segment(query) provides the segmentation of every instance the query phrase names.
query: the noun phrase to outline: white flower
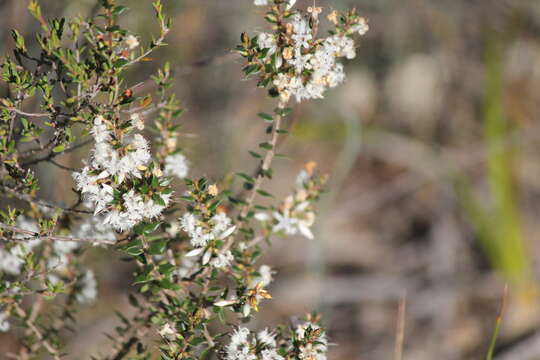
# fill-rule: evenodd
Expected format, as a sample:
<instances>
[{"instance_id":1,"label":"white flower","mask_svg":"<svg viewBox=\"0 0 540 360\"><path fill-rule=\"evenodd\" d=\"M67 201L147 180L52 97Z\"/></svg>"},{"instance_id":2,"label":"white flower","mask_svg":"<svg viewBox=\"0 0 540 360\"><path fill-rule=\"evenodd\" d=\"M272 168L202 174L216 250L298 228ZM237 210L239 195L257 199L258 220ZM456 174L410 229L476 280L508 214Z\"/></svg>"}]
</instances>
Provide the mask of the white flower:
<instances>
[{"instance_id":1,"label":"white flower","mask_svg":"<svg viewBox=\"0 0 540 360\"><path fill-rule=\"evenodd\" d=\"M268 221L270 218L270 217L267 213L259 212L260 213L256 213L254 216L255 219L262 222Z\"/></svg>"},{"instance_id":2,"label":"white flower","mask_svg":"<svg viewBox=\"0 0 540 360\"><path fill-rule=\"evenodd\" d=\"M144 121L140 115L141 114L135 113L134 113L130 115L130 119L134 127L141 131L144 129Z\"/></svg>"},{"instance_id":3,"label":"white flower","mask_svg":"<svg viewBox=\"0 0 540 360\"><path fill-rule=\"evenodd\" d=\"M323 331L316 340L316 343L310 343L305 346L300 346L300 354L299 358L307 360L326 360L327 346L327 342L326 335ZM308 327L314 330L321 329L318 325L308 322L303 324L298 325L296 329L296 334L299 339L307 340L305 338Z\"/></svg>"},{"instance_id":4,"label":"white flower","mask_svg":"<svg viewBox=\"0 0 540 360\"><path fill-rule=\"evenodd\" d=\"M311 177L311 175L304 169L300 171L296 178L296 184L297 188L302 189L303 189L305 185L309 180Z\"/></svg>"},{"instance_id":5,"label":"white flower","mask_svg":"<svg viewBox=\"0 0 540 360\"><path fill-rule=\"evenodd\" d=\"M277 50L277 43L275 38L273 34L265 33L266 32L262 32L260 33L259 33L257 42L258 44L261 49L269 49L267 56L268 57L274 54Z\"/></svg>"},{"instance_id":6,"label":"white flower","mask_svg":"<svg viewBox=\"0 0 540 360\"><path fill-rule=\"evenodd\" d=\"M165 205L157 203L150 199L143 199L142 195L135 193L133 189L122 194L123 206L126 210L111 209L116 186L123 183L126 179L141 178L141 171L150 160L151 156L148 142L142 135L136 134L124 141L122 152L111 144L112 136L106 120L101 116L96 116L93 127L91 132L96 142L89 165L80 172L73 174L76 186L86 200L95 206L94 215L104 213L103 223L108 224L116 230L123 231L130 229L140 221L158 216L168 204L171 194L160 194L161 199ZM137 115L133 120L137 126Z\"/></svg>"},{"instance_id":7,"label":"white flower","mask_svg":"<svg viewBox=\"0 0 540 360\"><path fill-rule=\"evenodd\" d=\"M133 50L134 49L139 46L139 43L138 38L132 35L128 35L125 39L125 42L129 49Z\"/></svg>"},{"instance_id":8,"label":"white flower","mask_svg":"<svg viewBox=\"0 0 540 360\"><path fill-rule=\"evenodd\" d=\"M9 316L10 315L6 312L2 311L1 313L0 311L0 332L5 332L9 331L10 327L10 324L8 320Z\"/></svg>"},{"instance_id":9,"label":"white flower","mask_svg":"<svg viewBox=\"0 0 540 360\"><path fill-rule=\"evenodd\" d=\"M288 10L292 8L295 4L297 0L288 0L288 4L286 8Z\"/></svg>"},{"instance_id":10,"label":"white flower","mask_svg":"<svg viewBox=\"0 0 540 360\"><path fill-rule=\"evenodd\" d=\"M364 35L369 31L369 26L364 18L360 18L357 24L352 27L352 30L359 33L359 35L363 36Z\"/></svg>"},{"instance_id":11,"label":"white flower","mask_svg":"<svg viewBox=\"0 0 540 360\"><path fill-rule=\"evenodd\" d=\"M304 17L299 14L295 14L292 18L291 23L293 27L293 32L292 38L295 42L295 47L298 48L304 47L305 48L309 48L309 42L312 38L312 32L308 22Z\"/></svg>"},{"instance_id":12,"label":"white flower","mask_svg":"<svg viewBox=\"0 0 540 360\"><path fill-rule=\"evenodd\" d=\"M179 153L172 155L168 155L165 159L164 174L170 176L175 176L180 179L182 179L186 177L189 171L189 164L185 156Z\"/></svg>"},{"instance_id":13,"label":"white flower","mask_svg":"<svg viewBox=\"0 0 540 360\"><path fill-rule=\"evenodd\" d=\"M278 354L276 349L266 349L261 352L262 358L262 360L284 360L284 358L280 355Z\"/></svg>"},{"instance_id":14,"label":"white flower","mask_svg":"<svg viewBox=\"0 0 540 360\"><path fill-rule=\"evenodd\" d=\"M80 282L80 291L77 293L76 298L79 303L87 304L92 303L96 300L97 296L97 282L95 278L94 272L91 270L86 270Z\"/></svg>"},{"instance_id":15,"label":"white flower","mask_svg":"<svg viewBox=\"0 0 540 360\"><path fill-rule=\"evenodd\" d=\"M101 216L90 216L85 219L85 221L78 224L74 227L73 232L73 236L79 238L90 238L94 240L101 240L109 242L116 242L116 235L112 227L104 223L104 218Z\"/></svg>"},{"instance_id":16,"label":"white flower","mask_svg":"<svg viewBox=\"0 0 540 360\"><path fill-rule=\"evenodd\" d=\"M235 331L231 337L231 342L227 345L226 350L227 355L226 360L257 360L257 356L251 352L251 345L248 338L249 338L250 332L247 328L241 327Z\"/></svg>"},{"instance_id":17,"label":"white flower","mask_svg":"<svg viewBox=\"0 0 540 360\"><path fill-rule=\"evenodd\" d=\"M274 226L272 230L274 232L278 232L283 231L287 235L295 235L298 231L298 219L289 216L289 210L284 210L283 213L276 211L272 212L274 219L278 222Z\"/></svg>"},{"instance_id":18,"label":"white flower","mask_svg":"<svg viewBox=\"0 0 540 360\"><path fill-rule=\"evenodd\" d=\"M271 334L267 329L263 329L265 330L260 331L257 335L258 340L268 346L276 348L276 342L273 334Z\"/></svg>"},{"instance_id":19,"label":"white flower","mask_svg":"<svg viewBox=\"0 0 540 360\"><path fill-rule=\"evenodd\" d=\"M223 240L232 234L236 230L236 226L231 226L232 220L224 213L215 214L209 221L210 228L205 228L199 224L199 220L198 217L190 213L185 213L180 219L180 228L190 236L191 240L191 244L195 247L205 247L209 240L218 239Z\"/></svg>"},{"instance_id":20,"label":"white flower","mask_svg":"<svg viewBox=\"0 0 540 360\"><path fill-rule=\"evenodd\" d=\"M159 331L160 336L161 336L168 339L172 339L176 336L176 332L174 328L168 323L164 324Z\"/></svg>"},{"instance_id":21,"label":"white flower","mask_svg":"<svg viewBox=\"0 0 540 360\"><path fill-rule=\"evenodd\" d=\"M192 257L188 257L187 253L182 260L180 264L176 270L175 273L179 278L183 278L189 276L192 270L196 264L196 259Z\"/></svg>"},{"instance_id":22,"label":"white flower","mask_svg":"<svg viewBox=\"0 0 540 360\"><path fill-rule=\"evenodd\" d=\"M264 6L268 5L268 0L254 0L254 5L259 6Z\"/></svg>"},{"instance_id":23,"label":"white flower","mask_svg":"<svg viewBox=\"0 0 540 360\"><path fill-rule=\"evenodd\" d=\"M53 247L55 252L59 255L64 255L69 254L79 247L79 243L74 241L55 241Z\"/></svg>"},{"instance_id":24,"label":"white flower","mask_svg":"<svg viewBox=\"0 0 540 360\"><path fill-rule=\"evenodd\" d=\"M220 212L212 217L211 222L213 226L213 232L216 237L218 237L231 226L232 221L224 212Z\"/></svg>"},{"instance_id":25,"label":"white flower","mask_svg":"<svg viewBox=\"0 0 540 360\"><path fill-rule=\"evenodd\" d=\"M210 261L210 265L216 268L221 269L229 266L232 261L234 260L234 256L232 255L231 251L227 251L224 253L218 253L216 257Z\"/></svg>"},{"instance_id":26,"label":"white flower","mask_svg":"<svg viewBox=\"0 0 540 360\"><path fill-rule=\"evenodd\" d=\"M266 265L261 265L258 271L260 275L260 276L255 277L250 281L250 285L248 285L252 288L256 287L260 282L263 288L268 286L271 282L273 280L272 276L273 272L270 266Z\"/></svg>"}]
</instances>

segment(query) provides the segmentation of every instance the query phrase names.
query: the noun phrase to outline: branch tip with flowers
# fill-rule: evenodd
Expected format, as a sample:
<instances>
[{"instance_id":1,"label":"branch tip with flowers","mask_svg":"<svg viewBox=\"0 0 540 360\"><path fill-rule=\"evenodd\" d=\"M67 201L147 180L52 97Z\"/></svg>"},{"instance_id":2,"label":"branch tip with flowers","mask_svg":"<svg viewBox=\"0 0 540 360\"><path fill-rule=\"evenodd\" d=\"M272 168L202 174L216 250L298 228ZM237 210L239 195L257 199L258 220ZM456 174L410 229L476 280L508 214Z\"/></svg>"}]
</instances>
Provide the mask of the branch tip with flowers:
<instances>
[{"instance_id":1,"label":"branch tip with flowers","mask_svg":"<svg viewBox=\"0 0 540 360\"><path fill-rule=\"evenodd\" d=\"M44 352L56 359L64 358L65 330L72 327L81 305L98 301L98 278L83 258L96 244L127 256L135 267L129 301L137 311L129 318L119 313L121 325L116 327L110 348L93 357L97 359L148 359L158 352L163 359L216 358L230 360L326 359L328 340L317 315L308 315L304 321L272 329L253 331L242 325L256 314L263 303L273 298L267 288L277 273L269 266L259 262L265 242L272 243L277 237L300 235L312 240L317 201L323 192L327 177L319 174L315 162L307 162L299 174L289 196L276 203L265 187L273 175L272 165L292 102L323 98L326 91L345 81L344 69L339 58L353 59L356 51L353 35L367 32L367 22L354 10L329 13L330 35L318 38L321 8L314 5L303 11L295 8L295 0L255 0L254 5L267 7L264 17L272 30L251 36L244 32L236 50L245 60L243 70L247 77L257 77L257 84L278 102L272 115L260 112L259 117L268 122L267 137L251 155L258 161L254 176L239 171L243 191L236 194L235 184L209 182L207 178L189 179L190 162L182 151L178 120L183 111L171 89L173 78L167 63L152 78L156 86L155 93L142 94L138 84L130 86L125 71L148 59L155 49L162 46L171 26L159 0L152 2L160 33L145 47L137 36L122 28L116 20L128 9L114 0L101 0L101 11L95 19L46 19L37 1L31 0L28 9L42 26L38 36L39 52L27 48L24 37L14 29L15 54L2 63L2 80L14 95L0 99L0 188L4 197L17 199L23 205L0 210L0 332L22 327L19 352L7 354L14 359L28 359ZM71 206L39 198L39 179L31 166L43 163L71 172L77 201ZM57 162L53 158L91 144L82 169L74 169ZM185 187L181 195L173 192L173 185ZM28 103L38 103L38 109L26 109ZM184 205L179 209L169 207L172 202ZM268 199L267 204L259 203L259 196ZM158 343L149 339L158 335Z\"/></svg>"}]
</instances>

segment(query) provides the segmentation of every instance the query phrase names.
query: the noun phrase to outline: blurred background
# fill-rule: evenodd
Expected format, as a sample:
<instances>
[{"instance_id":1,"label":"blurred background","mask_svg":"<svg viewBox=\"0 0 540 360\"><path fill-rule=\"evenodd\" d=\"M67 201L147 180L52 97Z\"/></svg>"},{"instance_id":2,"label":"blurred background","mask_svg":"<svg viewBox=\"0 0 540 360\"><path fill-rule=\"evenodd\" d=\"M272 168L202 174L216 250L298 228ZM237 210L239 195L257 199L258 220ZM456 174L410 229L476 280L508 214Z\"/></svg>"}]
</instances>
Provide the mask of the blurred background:
<instances>
[{"instance_id":1,"label":"blurred background","mask_svg":"<svg viewBox=\"0 0 540 360\"><path fill-rule=\"evenodd\" d=\"M253 327L272 326L316 309L322 313L332 345L329 359L373 360L394 358L396 335L403 335L403 358L414 360L484 359L503 298L504 287L509 286L496 360L540 360L540 311L538 287L540 208L540 0L318 0L325 12L354 6L369 20L370 32L360 41L357 58L346 63L347 83L328 92L324 100L294 104L294 112L285 125L292 131L279 148L291 158L275 161L275 180L267 188L284 197L294 185L294 180L303 163L313 160L331 176L329 191L322 199L313 242L302 238L276 239L264 261L278 271L270 290L274 300L266 301ZM243 31L264 31L263 8L253 6L253 0L164 0L174 24L166 47L129 74L133 85L146 79L158 66L169 60L176 71L175 91L188 111L182 119L183 144L192 164L191 176L205 176L218 180L225 174L241 171L249 173L257 166L246 151L255 148L264 136L264 125L255 115L261 111L270 112L275 103L241 74L241 59L231 52ZM71 359L85 358L110 344L103 334L118 322L113 311L132 312L124 294L130 287L132 269L116 255L97 250L87 254L98 276L101 302L80 312L81 325L76 329L70 345ZM39 27L27 13L25 0L4 0L0 2L0 52L3 56L13 48L8 29L15 28L30 38ZM149 0L123 1L131 9L121 22L147 42L156 30ZM42 198L70 202L65 189L72 186L70 178L59 168L39 165ZM40 0L46 17L88 16L96 11L95 0ZM58 158L65 165L79 167L88 149ZM10 348L10 339L0 339L0 348ZM314 2L298 0L298 8Z\"/></svg>"}]
</instances>

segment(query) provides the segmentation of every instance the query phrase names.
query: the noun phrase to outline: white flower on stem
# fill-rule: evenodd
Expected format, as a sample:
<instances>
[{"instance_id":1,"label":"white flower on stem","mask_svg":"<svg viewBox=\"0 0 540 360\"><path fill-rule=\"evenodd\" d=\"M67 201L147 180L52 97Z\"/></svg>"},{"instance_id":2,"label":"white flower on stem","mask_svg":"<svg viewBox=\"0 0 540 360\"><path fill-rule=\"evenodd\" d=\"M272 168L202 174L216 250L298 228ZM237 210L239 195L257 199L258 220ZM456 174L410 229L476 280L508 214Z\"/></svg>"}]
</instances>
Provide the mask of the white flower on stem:
<instances>
[{"instance_id":1,"label":"white flower on stem","mask_svg":"<svg viewBox=\"0 0 540 360\"><path fill-rule=\"evenodd\" d=\"M218 269L221 269L229 266L234 259L234 257L231 252L232 251L227 251L223 253L218 253L216 257L210 261L210 265Z\"/></svg>"},{"instance_id":2,"label":"white flower on stem","mask_svg":"<svg viewBox=\"0 0 540 360\"><path fill-rule=\"evenodd\" d=\"M272 213L274 218L277 222L273 227L272 232L278 232L283 231L287 235L295 235L298 231L298 221L296 218L290 217L289 210L284 210L283 213L276 211Z\"/></svg>"},{"instance_id":3,"label":"white flower on stem","mask_svg":"<svg viewBox=\"0 0 540 360\"><path fill-rule=\"evenodd\" d=\"M326 360L327 358L326 354L328 349L327 346L328 344L325 332L321 332L319 336L316 339L316 341L300 347L300 358L303 359L322 360ZM309 327L313 331L321 328L317 325L309 322L302 324L298 325L295 331L298 338L302 340L306 340L306 332Z\"/></svg>"},{"instance_id":4,"label":"white flower on stem","mask_svg":"<svg viewBox=\"0 0 540 360\"><path fill-rule=\"evenodd\" d=\"M284 358L280 355L278 354L276 349L266 349L261 351L262 360L284 360Z\"/></svg>"},{"instance_id":5,"label":"white flower on stem","mask_svg":"<svg viewBox=\"0 0 540 360\"><path fill-rule=\"evenodd\" d=\"M125 42L129 49L132 50L139 46L139 41L137 37L133 35L129 35L125 38Z\"/></svg>"},{"instance_id":6,"label":"white flower on stem","mask_svg":"<svg viewBox=\"0 0 540 360\"><path fill-rule=\"evenodd\" d=\"M294 40L296 48L309 48L309 41L312 40L312 32L308 22L303 16L299 14L295 14L292 18L291 23L293 27L293 32L292 39Z\"/></svg>"},{"instance_id":7,"label":"white flower on stem","mask_svg":"<svg viewBox=\"0 0 540 360\"><path fill-rule=\"evenodd\" d=\"M365 18L360 18L357 24L352 27L352 29L354 32L358 32L361 36L365 35L369 30L369 26Z\"/></svg>"},{"instance_id":8,"label":"white flower on stem","mask_svg":"<svg viewBox=\"0 0 540 360\"><path fill-rule=\"evenodd\" d=\"M175 176L180 179L184 179L188 175L189 169L189 164L186 157L179 153L172 155L168 155L165 159L164 174L170 176Z\"/></svg>"},{"instance_id":9,"label":"white flower on stem","mask_svg":"<svg viewBox=\"0 0 540 360\"><path fill-rule=\"evenodd\" d=\"M259 32L257 43L261 49L268 49L267 58L272 55L277 51L277 44L275 36L272 34L261 32L260 34Z\"/></svg>"},{"instance_id":10,"label":"white flower on stem","mask_svg":"<svg viewBox=\"0 0 540 360\"><path fill-rule=\"evenodd\" d=\"M176 337L176 330L168 323L166 323L166 324L162 326L160 330L158 331L160 336L167 339L172 340Z\"/></svg>"},{"instance_id":11,"label":"white flower on stem","mask_svg":"<svg viewBox=\"0 0 540 360\"><path fill-rule=\"evenodd\" d=\"M265 344L267 346L272 347L276 347L276 342L275 337L272 333L267 330L269 329L264 329L257 334L257 338L260 342Z\"/></svg>"},{"instance_id":12,"label":"white flower on stem","mask_svg":"<svg viewBox=\"0 0 540 360\"><path fill-rule=\"evenodd\" d=\"M227 355L226 360L257 360L257 355L253 353L249 339L250 332L247 328L241 327L235 331L231 337L231 342L227 345L226 350Z\"/></svg>"},{"instance_id":13,"label":"white flower on stem","mask_svg":"<svg viewBox=\"0 0 540 360\"><path fill-rule=\"evenodd\" d=\"M266 287L272 282L273 278L273 272L270 266L266 265L261 265L258 271L260 275L251 279L249 287L254 288L256 285L260 283L262 288Z\"/></svg>"},{"instance_id":14,"label":"white flower on stem","mask_svg":"<svg viewBox=\"0 0 540 360\"><path fill-rule=\"evenodd\" d=\"M130 119L134 127L141 131L144 130L144 121L142 117L141 117L139 113L134 113L130 115Z\"/></svg>"}]
</instances>

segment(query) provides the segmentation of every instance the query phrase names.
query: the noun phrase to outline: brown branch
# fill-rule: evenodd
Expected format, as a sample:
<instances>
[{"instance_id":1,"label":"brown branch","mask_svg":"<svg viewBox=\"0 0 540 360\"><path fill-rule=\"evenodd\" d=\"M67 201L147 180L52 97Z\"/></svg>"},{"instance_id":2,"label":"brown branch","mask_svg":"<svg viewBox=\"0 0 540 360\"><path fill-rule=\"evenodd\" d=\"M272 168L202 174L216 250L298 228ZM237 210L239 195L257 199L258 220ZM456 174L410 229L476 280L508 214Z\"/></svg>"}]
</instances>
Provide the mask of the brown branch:
<instances>
[{"instance_id":1,"label":"brown branch","mask_svg":"<svg viewBox=\"0 0 540 360\"><path fill-rule=\"evenodd\" d=\"M49 208L54 209L59 209L65 212L87 214L93 214L93 212L88 210L79 210L72 207L65 207L58 204L40 199L38 199L26 194L22 194L10 188L0 184L0 188L6 192L12 195L18 199L24 201Z\"/></svg>"},{"instance_id":2,"label":"brown branch","mask_svg":"<svg viewBox=\"0 0 540 360\"><path fill-rule=\"evenodd\" d=\"M18 313L23 319L26 325L29 327L36 337L41 345L44 347L55 360L61 360L60 354L57 349L53 346L46 340L41 332L34 323L32 319L28 315L24 309L20 307L17 303L13 303Z\"/></svg>"}]
</instances>

